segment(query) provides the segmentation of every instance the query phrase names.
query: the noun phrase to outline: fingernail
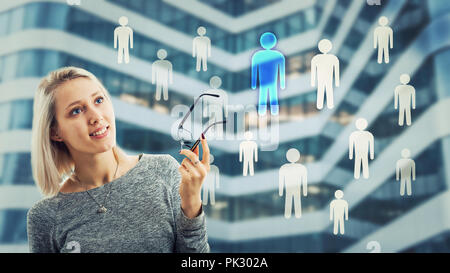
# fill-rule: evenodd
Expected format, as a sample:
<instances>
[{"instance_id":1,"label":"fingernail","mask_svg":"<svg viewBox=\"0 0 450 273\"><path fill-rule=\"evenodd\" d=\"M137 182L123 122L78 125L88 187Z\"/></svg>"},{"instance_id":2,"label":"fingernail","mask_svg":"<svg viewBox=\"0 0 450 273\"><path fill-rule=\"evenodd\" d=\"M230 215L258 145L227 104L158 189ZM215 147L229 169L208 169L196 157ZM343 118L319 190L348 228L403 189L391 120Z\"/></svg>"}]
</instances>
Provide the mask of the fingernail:
<instances>
[{"instance_id":1,"label":"fingernail","mask_svg":"<svg viewBox=\"0 0 450 273\"><path fill-rule=\"evenodd\" d=\"M205 139L205 137L203 133L202 133L201 137L202 135L202 139Z\"/></svg>"}]
</instances>

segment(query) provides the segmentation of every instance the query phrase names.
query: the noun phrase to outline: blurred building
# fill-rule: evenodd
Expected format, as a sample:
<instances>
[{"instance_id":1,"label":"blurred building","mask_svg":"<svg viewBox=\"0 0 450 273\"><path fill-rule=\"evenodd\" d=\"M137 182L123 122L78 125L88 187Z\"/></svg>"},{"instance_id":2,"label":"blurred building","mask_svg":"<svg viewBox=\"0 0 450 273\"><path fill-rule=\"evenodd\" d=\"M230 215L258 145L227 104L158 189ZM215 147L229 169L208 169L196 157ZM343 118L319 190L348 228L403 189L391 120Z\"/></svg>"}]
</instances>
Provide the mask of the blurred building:
<instances>
[{"instance_id":1,"label":"blurred building","mask_svg":"<svg viewBox=\"0 0 450 273\"><path fill-rule=\"evenodd\" d=\"M222 88L227 91L230 105L256 105L259 92L250 89L250 63L252 54L260 49L259 36L266 31L274 32L278 39L277 49L286 55L286 89L279 92L279 145L275 151L259 151L254 176L243 176L239 155L239 144L244 138L238 133L234 140L210 140L209 145L221 175L220 188L216 190L216 205L205 205L211 250L215 252L368 252L366 246L369 241L379 241L382 252L450 252L450 124L447 119L450 115L450 79L446 71L450 64L450 2L446 0L382 0L382 6L370 5L360 0L182 0L82 0L81 6L70 6L63 0L8 0L0 2L0 252L27 252L26 212L41 197L31 176L30 154L33 96L40 79L50 71L63 66L79 66L93 72L104 84L114 98L118 145L130 153L168 153L180 160L178 142L171 137L172 124L181 117L172 111L176 105L191 106L194 98L209 88L209 79L216 75L222 78ZM323 37L333 41L333 53L340 58L341 84L335 91L335 108L318 111L316 107L316 90L310 86L310 59L318 53L317 44ZM284 219L285 196L278 196L278 177L280 167L287 162L286 153L292 147L301 152L300 162L308 168L308 197L302 196L302 218ZM348 136L356 130L355 119L366 118L375 139L375 159L370 162L370 179L354 180L353 175L354 161L348 159ZM151 65L158 49L166 49L174 70L174 84L169 86L169 101L155 100L155 86L151 82ZM416 108L412 112L412 126L398 126L398 111L394 109L394 91L403 73L409 74L416 91ZM127 16L134 31L134 46L129 64L117 64L113 33L120 16ZM394 31L394 43L389 64L377 64L377 51L373 47L373 32L380 16L387 16ZM412 185L413 196L399 196L400 182L396 181L395 165L403 148L408 148L416 164L416 179ZM195 60L192 56L192 42L199 26L205 26L213 47L207 71L195 72ZM349 204L349 221L345 221L345 235L333 235L333 227L329 217L329 206L337 189L342 189ZM245 128L250 130L252 112L245 116Z\"/></svg>"}]
</instances>

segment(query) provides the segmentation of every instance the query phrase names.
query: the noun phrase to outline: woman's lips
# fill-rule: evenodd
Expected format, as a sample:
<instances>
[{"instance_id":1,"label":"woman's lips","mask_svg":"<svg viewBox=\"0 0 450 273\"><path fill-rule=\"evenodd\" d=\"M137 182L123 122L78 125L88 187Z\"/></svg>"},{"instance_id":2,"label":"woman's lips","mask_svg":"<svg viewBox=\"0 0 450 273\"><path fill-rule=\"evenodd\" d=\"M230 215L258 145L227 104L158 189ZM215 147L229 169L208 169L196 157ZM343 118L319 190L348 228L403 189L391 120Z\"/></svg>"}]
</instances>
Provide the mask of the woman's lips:
<instances>
[{"instance_id":1,"label":"woman's lips","mask_svg":"<svg viewBox=\"0 0 450 273\"><path fill-rule=\"evenodd\" d=\"M109 134L109 130L110 126L107 126L105 132L103 134L97 135L90 135L91 138L100 139L105 137Z\"/></svg>"}]
</instances>

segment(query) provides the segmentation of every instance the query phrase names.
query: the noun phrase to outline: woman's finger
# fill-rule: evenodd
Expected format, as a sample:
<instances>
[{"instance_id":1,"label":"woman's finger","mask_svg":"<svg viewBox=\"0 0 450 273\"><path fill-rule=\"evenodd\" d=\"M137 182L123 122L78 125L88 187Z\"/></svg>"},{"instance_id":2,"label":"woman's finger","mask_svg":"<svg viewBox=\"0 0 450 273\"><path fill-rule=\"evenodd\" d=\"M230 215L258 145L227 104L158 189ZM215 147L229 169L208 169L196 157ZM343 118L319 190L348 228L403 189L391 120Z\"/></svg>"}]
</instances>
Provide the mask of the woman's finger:
<instances>
[{"instance_id":1,"label":"woman's finger","mask_svg":"<svg viewBox=\"0 0 450 273\"><path fill-rule=\"evenodd\" d=\"M189 158L184 158L181 163L180 165L182 165L191 160L187 159Z\"/></svg>"},{"instance_id":2,"label":"woman's finger","mask_svg":"<svg viewBox=\"0 0 450 273\"><path fill-rule=\"evenodd\" d=\"M199 161L199 157L193 152L187 149L184 149L180 151L180 154L182 154L186 156L193 162Z\"/></svg>"},{"instance_id":3,"label":"woman's finger","mask_svg":"<svg viewBox=\"0 0 450 273\"><path fill-rule=\"evenodd\" d=\"M187 170L190 174L192 176L196 178L197 178L201 177L201 173L200 170L197 169L197 164L193 165L195 164L193 163L188 160L183 164L187 169Z\"/></svg>"},{"instance_id":4,"label":"woman's finger","mask_svg":"<svg viewBox=\"0 0 450 273\"><path fill-rule=\"evenodd\" d=\"M204 177L207 173L207 171L204 165L199 160L197 164L194 163L189 160L188 159L185 165L188 166L192 166L198 173Z\"/></svg>"},{"instance_id":5,"label":"woman's finger","mask_svg":"<svg viewBox=\"0 0 450 273\"><path fill-rule=\"evenodd\" d=\"M182 164L186 165L186 167L188 163L195 167L201 175L206 176L206 175L208 171L206 167L206 166L202 165L204 164L200 162L202 161L198 161L198 163L196 164L192 162L191 161L189 158L184 158L182 162Z\"/></svg>"},{"instance_id":6,"label":"woman's finger","mask_svg":"<svg viewBox=\"0 0 450 273\"><path fill-rule=\"evenodd\" d=\"M182 177L189 178L190 178L190 175L187 169L184 165L180 165L180 167L178 168Z\"/></svg>"},{"instance_id":7,"label":"woman's finger","mask_svg":"<svg viewBox=\"0 0 450 273\"><path fill-rule=\"evenodd\" d=\"M210 161L210 152L209 147L207 143L206 139L202 133L202 136L201 141L203 153L202 156L202 163L209 167Z\"/></svg>"}]
</instances>

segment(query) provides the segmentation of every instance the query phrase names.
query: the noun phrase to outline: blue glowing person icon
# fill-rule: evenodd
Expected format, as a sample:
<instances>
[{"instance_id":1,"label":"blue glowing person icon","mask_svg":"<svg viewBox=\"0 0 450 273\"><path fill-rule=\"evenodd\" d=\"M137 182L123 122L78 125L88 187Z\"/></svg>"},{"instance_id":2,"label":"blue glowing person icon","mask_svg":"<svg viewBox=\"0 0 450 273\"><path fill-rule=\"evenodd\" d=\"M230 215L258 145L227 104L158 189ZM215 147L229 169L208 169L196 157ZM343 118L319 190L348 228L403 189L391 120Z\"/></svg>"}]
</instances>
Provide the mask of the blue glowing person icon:
<instances>
[{"instance_id":1,"label":"blue glowing person icon","mask_svg":"<svg viewBox=\"0 0 450 273\"><path fill-rule=\"evenodd\" d=\"M277 44L277 38L273 33L267 32L260 36L260 44L266 50L261 50L255 53L252 58L252 66L251 85L252 89L256 89L258 77L259 79L260 90L259 99L259 106L258 111L259 115L265 115L267 106L267 93L269 93L270 99L271 115L278 115L279 108L278 101L278 93L277 89L278 83L278 74L280 78L280 88L285 90L285 57L279 51L271 50Z\"/></svg>"}]
</instances>

